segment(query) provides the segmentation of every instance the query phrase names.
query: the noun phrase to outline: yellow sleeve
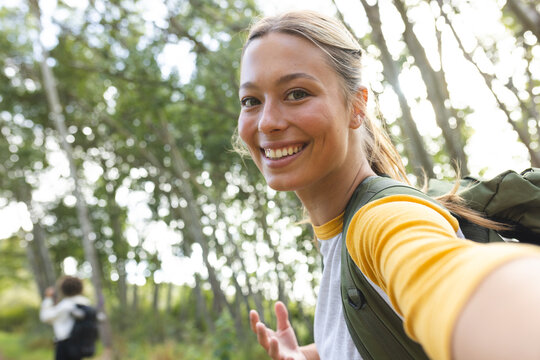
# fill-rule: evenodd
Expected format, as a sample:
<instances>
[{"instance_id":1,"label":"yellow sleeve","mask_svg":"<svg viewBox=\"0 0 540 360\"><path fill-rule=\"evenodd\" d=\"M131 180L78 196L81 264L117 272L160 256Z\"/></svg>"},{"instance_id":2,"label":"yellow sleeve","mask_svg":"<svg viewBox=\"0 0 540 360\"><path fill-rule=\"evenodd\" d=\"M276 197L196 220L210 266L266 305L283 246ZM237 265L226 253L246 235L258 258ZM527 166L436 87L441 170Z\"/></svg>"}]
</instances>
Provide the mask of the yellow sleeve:
<instances>
[{"instance_id":1,"label":"yellow sleeve","mask_svg":"<svg viewBox=\"0 0 540 360\"><path fill-rule=\"evenodd\" d=\"M448 212L425 200L407 195L394 195L368 203L355 214L348 228L346 245L352 258L362 272L387 293L396 311L403 315L405 330L410 337L421 344L432 359L451 359L451 342L454 326L462 308L482 280L497 267L518 257L540 255L540 248L531 245L499 243L481 244L457 238L458 221Z\"/></svg>"}]
</instances>

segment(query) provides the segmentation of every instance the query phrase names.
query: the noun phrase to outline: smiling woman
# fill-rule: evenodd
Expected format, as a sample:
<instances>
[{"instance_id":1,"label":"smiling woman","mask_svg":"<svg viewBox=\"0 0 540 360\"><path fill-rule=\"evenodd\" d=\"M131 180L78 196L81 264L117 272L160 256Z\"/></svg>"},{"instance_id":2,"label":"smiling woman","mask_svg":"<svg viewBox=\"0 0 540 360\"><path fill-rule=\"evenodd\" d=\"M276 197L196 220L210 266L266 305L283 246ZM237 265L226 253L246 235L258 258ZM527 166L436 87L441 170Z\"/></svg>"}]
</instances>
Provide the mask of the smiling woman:
<instances>
[{"instance_id":1,"label":"smiling woman","mask_svg":"<svg viewBox=\"0 0 540 360\"><path fill-rule=\"evenodd\" d=\"M239 98L242 106L238 121L238 134L270 187L276 190L295 192L307 211L320 245L324 265L315 315L315 344L299 347L283 303L276 303L277 332L260 323L257 311L250 312L251 326L261 344L273 359L367 359L376 358L497 359L512 354L516 358L536 358L540 352L540 347L535 339L540 335L540 311L535 305L540 299L540 249L520 244L478 244L462 238L457 220L443 206L412 190L379 198L357 209L343 235L344 211L357 189L367 189L383 175L407 182L403 164L387 135L375 126L366 112L367 90L362 84L360 66L362 50L342 24L331 18L309 11L298 11L262 19L253 26L244 47L241 66ZM341 299L341 250L344 242L349 256L374 289L403 320L407 338L399 353L386 345L385 334L359 323L346 323L344 314L347 298ZM510 311L506 304L524 298L531 302ZM505 311L505 322L493 324L492 319ZM470 220L481 221L479 215L473 214Z\"/></svg>"},{"instance_id":2,"label":"smiling woman","mask_svg":"<svg viewBox=\"0 0 540 360\"><path fill-rule=\"evenodd\" d=\"M339 79L334 75L322 52L307 40L292 35L275 33L267 36L264 41L257 39L246 49L242 63L240 95L242 108L239 120L239 135L246 143L253 159L272 188L285 191L300 189L300 193L315 193L349 175L344 173L359 171L344 165L348 160L346 157L361 152L361 142L352 134L342 130L346 127L356 128L360 125L359 117L352 113L360 109L349 109L346 103ZM320 163L333 163L333 167L320 167Z\"/></svg>"}]
</instances>

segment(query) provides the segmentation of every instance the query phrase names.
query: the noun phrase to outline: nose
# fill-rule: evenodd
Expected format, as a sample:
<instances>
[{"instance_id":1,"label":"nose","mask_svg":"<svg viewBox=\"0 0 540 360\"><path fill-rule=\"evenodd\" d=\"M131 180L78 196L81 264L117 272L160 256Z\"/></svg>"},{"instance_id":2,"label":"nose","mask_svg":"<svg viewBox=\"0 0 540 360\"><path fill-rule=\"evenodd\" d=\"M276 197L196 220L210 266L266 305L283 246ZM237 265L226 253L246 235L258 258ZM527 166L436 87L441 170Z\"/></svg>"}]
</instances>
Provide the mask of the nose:
<instances>
[{"instance_id":1,"label":"nose","mask_svg":"<svg viewBox=\"0 0 540 360\"><path fill-rule=\"evenodd\" d=\"M258 125L258 131L266 134L284 130L287 126L287 122L278 104L276 104L271 101L267 101L264 105L264 109L260 114Z\"/></svg>"}]
</instances>

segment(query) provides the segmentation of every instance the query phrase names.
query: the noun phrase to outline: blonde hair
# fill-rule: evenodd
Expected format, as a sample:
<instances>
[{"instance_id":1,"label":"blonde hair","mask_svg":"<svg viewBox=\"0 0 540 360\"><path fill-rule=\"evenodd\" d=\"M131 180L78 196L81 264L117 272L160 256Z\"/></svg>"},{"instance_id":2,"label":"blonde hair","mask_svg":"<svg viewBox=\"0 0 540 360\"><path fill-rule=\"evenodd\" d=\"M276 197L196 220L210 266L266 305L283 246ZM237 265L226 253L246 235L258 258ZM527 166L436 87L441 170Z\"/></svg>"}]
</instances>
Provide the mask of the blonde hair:
<instances>
[{"instance_id":1,"label":"blonde hair","mask_svg":"<svg viewBox=\"0 0 540 360\"><path fill-rule=\"evenodd\" d=\"M356 95L362 84L362 50L358 42L340 21L312 11L293 11L279 15L262 18L251 27L242 54L252 41L268 34L278 32L301 37L310 41L327 55L331 68L335 70L342 82L342 88L346 103L351 107L358 97ZM379 175L385 174L402 181L409 183L400 155L391 142L389 136L375 125L372 117L366 114L363 121L362 131L363 135L364 153L367 157L371 168ZM236 149L243 154L238 138L235 134ZM365 109L365 103L357 104Z\"/></svg>"},{"instance_id":2,"label":"blonde hair","mask_svg":"<svg viewBox=\"0 0 540 360\"><path fill-rule=\"evenodd\" d=\"M390 139L388 133L375 123L375 118L365 112L366 106L362 97L356 96L362 85L362 56L363 52L358 42L343 24L334 18L309 10L287 12L274 16L264 17L252 25L242 51L242 56L249 45L252 41L271 33L283 33L301 37L311 42L327 55L329 64L339 77L343 85L344 98L348 106L360 105L364 110L365 114L361 128L363 140L363 151L373 171L379 175L385 174L397 180L410 184L400 155ZM480 213L466 207L462 198L457 195L457 186L450 193L437 198L447 209L472 222L482 226L497 229L501 228L500 224L484 218ZM239 137L235 131L235 150L243 154L247 153ZM354 103L360 98L361 104Z\"/></svg>"}]
</instances>

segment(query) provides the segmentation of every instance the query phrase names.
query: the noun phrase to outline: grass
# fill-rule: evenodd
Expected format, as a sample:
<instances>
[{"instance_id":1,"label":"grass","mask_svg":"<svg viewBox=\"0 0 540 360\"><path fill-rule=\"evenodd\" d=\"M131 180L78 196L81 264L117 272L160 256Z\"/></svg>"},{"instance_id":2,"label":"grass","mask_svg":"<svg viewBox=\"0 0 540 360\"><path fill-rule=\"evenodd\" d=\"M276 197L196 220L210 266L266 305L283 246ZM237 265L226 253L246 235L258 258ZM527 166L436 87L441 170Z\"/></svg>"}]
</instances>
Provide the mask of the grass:
<instances>
[{"instance_id":1,"label":"grass","mask_svg":"<svg viewBox=\"0 0 540 360\"><path fill-rule=\"evenodd\" d=\"M189 360L214 359L219 360L263 358L262 350L255 346L251 351L243 352L247 349L231 349L225 353L215 345L215 338L210 338L193 342L177 342L169 340L161 344L152 344L146 341L131 341L119 337L115 342L115 348L119 359L142 360ZM54 359L53 344L47 333L40 336L17 332L6 332L0 331L0 360L41 360ZM90 360L100 360L100 346L99 342L96 356Z\"/></svg>"},{"instance_id":2,"label":"grass","mask_svg":"<svg viewBox=\"0 0 540 360\"><path fill-rule=\"evenodd\" d=\"M26 337L17 333L0 332L0 360L37 360L52 359L54 358L53 353L52 342L51 340L49 348L32 338Z\"/></svg>"}]
</instances>

